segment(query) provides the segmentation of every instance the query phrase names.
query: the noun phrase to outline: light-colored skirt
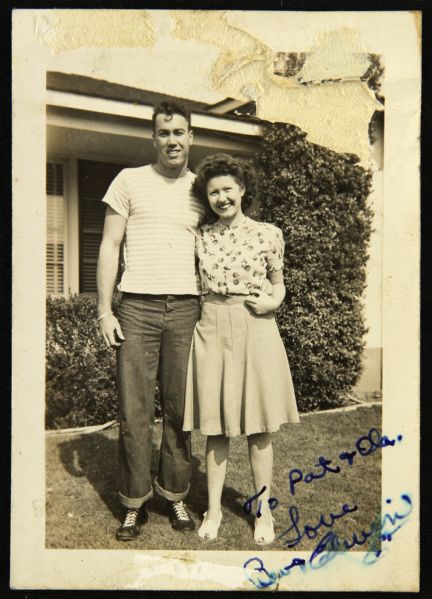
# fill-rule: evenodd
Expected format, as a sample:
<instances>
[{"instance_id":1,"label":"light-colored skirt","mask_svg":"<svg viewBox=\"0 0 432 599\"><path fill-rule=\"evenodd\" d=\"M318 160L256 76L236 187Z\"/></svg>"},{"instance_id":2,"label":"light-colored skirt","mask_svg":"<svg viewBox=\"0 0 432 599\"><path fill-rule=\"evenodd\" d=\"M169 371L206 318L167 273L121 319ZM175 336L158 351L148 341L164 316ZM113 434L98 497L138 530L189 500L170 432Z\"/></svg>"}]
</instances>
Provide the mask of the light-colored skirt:
<instances>
[{"instance_id":1,"label":"light-colored skirt","mask_svg":"<svg viewBox=\"0 0 432 599\"><path fill-rule=\"evenodd\" d=\"M196 326L193 337L189 360L185 402L185 410L183 430L199 429L203 435L219 435L232 436L277 431L282 423L298 423L299 419L292 380L286 352L273 315L257 316L243 303L246 297L238 296L226 298L216 295L205 296L200 320Z\"/></svg>"}]
</instances>

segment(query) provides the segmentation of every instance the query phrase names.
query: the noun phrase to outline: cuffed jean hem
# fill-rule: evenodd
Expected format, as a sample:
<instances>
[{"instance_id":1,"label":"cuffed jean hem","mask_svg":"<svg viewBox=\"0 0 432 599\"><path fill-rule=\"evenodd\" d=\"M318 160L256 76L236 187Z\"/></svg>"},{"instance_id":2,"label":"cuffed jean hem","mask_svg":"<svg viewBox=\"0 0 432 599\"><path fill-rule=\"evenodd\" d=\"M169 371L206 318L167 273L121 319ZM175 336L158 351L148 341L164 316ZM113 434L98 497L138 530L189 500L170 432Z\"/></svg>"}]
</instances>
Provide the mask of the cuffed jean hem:
<instances>
[{"instance_id":1,"label":"cuffed jean hem","mask_svg":"<svg viewBox=\"0 0 432 599\"><path fill-rule=\"evenodd\" d=\"M139 508L149 499L153 496L153 490L151 489L144 497L138 498L131 498L127 497L120 492L119 493L119 497L121 504L127 508Z\"/></svg>"},{"instance_id":2,"label":"cuffed jean hem","mask_svg":"<svg viewBox=\"0 0 432 599\"><path fill-rule=\"evenodd\" d=\"M161 487L158 483L157 478L154 481L154 486L157 493L161 496L170 501L178 501L182 500L186 497L188 493L190 488L190 484L188 484L186 491L178 493L174 493L166 490Z\"/></svg>"}]
</instances>

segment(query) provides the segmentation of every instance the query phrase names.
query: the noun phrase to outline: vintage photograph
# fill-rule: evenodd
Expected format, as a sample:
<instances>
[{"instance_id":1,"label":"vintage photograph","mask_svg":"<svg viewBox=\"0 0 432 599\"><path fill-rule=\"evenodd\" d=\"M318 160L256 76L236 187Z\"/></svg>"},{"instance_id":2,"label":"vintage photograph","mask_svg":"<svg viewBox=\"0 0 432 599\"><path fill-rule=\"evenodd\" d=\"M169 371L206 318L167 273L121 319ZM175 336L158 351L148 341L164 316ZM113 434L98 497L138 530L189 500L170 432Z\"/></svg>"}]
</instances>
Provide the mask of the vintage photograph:
<instances>
[{"instance_id":1,"label":"vintage photograph","mask_svg":"<svg viewBox=\"0 0 432 599\"><path fill-rule=\"evenodd\" d=\"M136 571L129 583L96 577L43 579L44 588L229 588L285 590L287 580L301 588L339 589L326 570L359 568L357 591L389 555L390 542L412 517L416 488L387 486L388 475L409 441L415 453L415 403L407 420L383 419L383 409L393 404L388 367L394 355L388 344L387 235L397 210L388 197L388 172L394 177L392 107L393 54L365 34L368 21L388 32L384 12L357 19L352 13L326 14L321 27L318 13L257 13L253 11L83 10L15 10L15 32L31 32L39 51L37 160L39 252L35 269L39 274L38 367L40 476L33 507L41 534L38 543L48 562L90 550L118 550L118 560L131 560ZM284 35L276 21L291 18L295 36ZM158 552L173 563L160 582ZM401 18L401 30L411 37L415 28ZM414 588L415 570L410 577L399 588ZM314 14L314 36L305 26ZM15 95L16 107L27 98Z\"/></svg>"}]
</instances>

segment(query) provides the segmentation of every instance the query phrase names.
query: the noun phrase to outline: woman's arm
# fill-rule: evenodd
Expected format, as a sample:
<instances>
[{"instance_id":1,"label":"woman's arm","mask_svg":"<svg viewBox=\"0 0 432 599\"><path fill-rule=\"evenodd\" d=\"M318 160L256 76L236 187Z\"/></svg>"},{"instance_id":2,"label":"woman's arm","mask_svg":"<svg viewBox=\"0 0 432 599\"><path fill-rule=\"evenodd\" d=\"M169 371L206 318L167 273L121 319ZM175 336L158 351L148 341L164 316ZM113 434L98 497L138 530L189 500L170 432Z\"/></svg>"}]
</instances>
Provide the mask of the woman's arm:
<instances>
[{"instance_id":1,"label":"woman's arm","mask_svg":"<svg viewBox=\"0 0 432 599\"><path fill-rule=\"evenodd\" d=\"M275 311L282 303L285 297L286 291L283 278L283 272L282 269L277 271L268 273L268 278L272 286L272 291L271 295L262 291L258 292L256 296L250 296L245 302L253 311L256 315L264 315Z\"/></svg>"}]
</instances>

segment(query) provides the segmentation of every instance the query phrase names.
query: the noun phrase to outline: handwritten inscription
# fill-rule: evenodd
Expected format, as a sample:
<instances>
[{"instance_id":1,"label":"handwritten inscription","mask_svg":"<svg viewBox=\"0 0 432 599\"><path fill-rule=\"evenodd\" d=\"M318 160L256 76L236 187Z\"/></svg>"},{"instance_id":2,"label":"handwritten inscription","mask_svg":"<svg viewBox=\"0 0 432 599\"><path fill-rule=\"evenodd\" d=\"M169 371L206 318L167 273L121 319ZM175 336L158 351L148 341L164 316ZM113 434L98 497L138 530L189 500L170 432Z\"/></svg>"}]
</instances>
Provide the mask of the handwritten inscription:
<instances>
[{"instance_id":1,"label":"handwritten inscription","mask_svg":"<svg viewBox=\"0 0 432 599\"><path fill-rule=\"evenodd\" d=\"M359 437L355 442L356 449L352 451L344 451L339 454L339 459L351 466L353 465L355 456L365 457L380 449L390 446L394 446L396 442L401 442L403 437L400 433L395 439L391 439L386 436L382 436L380 432L375 428L371 428L367 434ZM316 472L310 472L305 475L301 469L295 468L290 470L288 474L289 486L290 495L295 496L295 486L301 482L309 484L316 480L324 478L328 473L333 474L339 474L342 469L339 465L331 466L332 460L320 456L315 466L320 469ZM247 499L243 505L244 512L249 515L252 511L254 501L258 499L256 514L256 518L261 516L262 501L258 498L267 490L265 485L259 492ZM278 499L274 497L268 498L268 505L272 511L278 506Z\"/></svg>"},{"instance_id":2,"label":"handwritten inscription","mask_svg":"<svg viewBox=\"0 0 432 599\"><path fill-rule=\"evenodd\" d=\"M284 544L289 548L296 547L301 541L305 537L309 539L315 539L323 528L332 528L335 522L349 513L357 511L359 507L344 504L339 513L331 513L327 516L321 514L318 521L315 525L309 523L303 526L299 526L300 518L300 512L296 506L291 506L288 511L291 524L284 532L278 535L278 539L288 536L284 541Z\"/></svg>"},{"instance_id":3,"label":"handwritten inscription","mask_svg":"<svg viewBox=\"0 0 432 599\"><path fill-rule=\"evenodd\" d=\"M317 523L313 524L310 523L300 526L300 513L298 508L294 505L288 508L288 513L290 521L290 526L276 538L280 539L290 534L295 533L295 536L291 536L283 541L288 548L292 548L299 544L304 537L311 539L315 539L322 528L332 528L335 522L349 513L357 511L358 507L356 505L351 507L347 504L343 504L340 512L335 513L331 512L327 515L321 514ZM251 514L253 502L258 499L267 490L265 485L259 492L251 497L244 503L243 508L247 514ZM275 509L279 501L275 498L269 498L268 503L271 510ZM256 516L260 518L262 504L261 500L259 500Z\"/></svg>"},{"instance_id":4,"label":"handwritten inscription","mask_svg":"<svg viewBox=\"0 0 432 599\"><path fill-rule=\"evenodd\" d=\"M351 451L344 451L340 453L338 457L341 462L352 466L356 456L365 457L380 449L390 446L394 446L396 442L400 442L404 438L400 434L394 439L390 439L386 436L382 436L380 432L375 428L371 428L367 434L358 438L355 444L356 449ZM288 474L289 486L290 495L295 496L295 488L297 484L302 483L309 484L316 480L324 478L328 474L339 474L341 471L341 465L331 466L332 461L321 455L315 465L318 471L310 472L305 475L301 469L295 468L290 470Z\"/></svg>"},{"instance_id":5,"label":"handwritten inscription","mask_svg":"<svg viewBox=\"0 0 432 599\"><path fill-rule=\"evenodd\" d=\"M337 556L346 556L355 545L363 545L370 537L374 537L379 542L391 542L395 534L408 520L413 508L412 501L408 493L404 493L399 496L404 505L404 510L385 514L379 523L375 521L371 523L368 531L363 530L352 534L351 539L345 539L341 541L333 531L328 531L318 543L308 560L300 558L295 558L288 564L277 570L271 570L267 569L262 559L256 556L247 560L244 564L246 578L258 589L264 589L277 584L279 580L289 575L296 568L300 568L304 573L309 569L314 570L322 567ZM363 559L363 563L368 566L376 563L383 554L382 549L367 552ZM389 497L385 502L389 505L393 501Z\"/></svg>"},{"instance_id":6,"label":"handwritten inscription","mask_svg":"<svg viewBox=\"0 0 432 599\"><path fill-rule=\"evenodd\" d=\"M252 557L244 563L244 568L246 571L246 577L256 588L261 589L269 587L278 582L278 580L288 575L294 567L299 566L304 570L306 567L306 560L299 558L294 558L290 563L278 570L267 570L262 560L258 557Z\"/></svg>"},{"instance_id":7,"label":"handwritten inscription","mask_svg":"<svg viewBox=\"0 0 432 599\"><path fill-rule=\"evenodd\" d=\"M412 511L412 502L409 494L402 494L400 497L404 503L405 511L400 514L397 510L394 514L386 513L380 523L372 522L368 531L363 530L353 533L350 539L344 539L342 542L332 530L324 536L317 545L312 553L309 561L313 567L321 567L327 563L338 554L332 552L343 551L348 551L356 546L363 546L371 537L377 545L379 541L386 542L391 542L395 533L406 523L408 517ZM371 554L365 563L370 564L377 560L382 552L381 548L375 551L367 552ZM320 558L317 563L315 561L318 556L325 553L325 555ZM389 498L385 501L389 504L393 501Z\"/></svg>"},{"instance_id":8,"label":"handwritten inscription","mask_svg":"<svg viewBox=\"0 0 432 599\"><path fill-rule=\"evenodd\" d=\"M395 440L383 435L375 428L371 428L367 434L359 437L356 441L356 450L350 451L344 451L339 454L339 458L342 462L346 462L350 466L352 466L356 455L364 457L369 455L380 449L390 446L394 446L396 442L401 442L403 437L400 433ZM335 474L339 474L342 470L340 466L331 466L332 460L328 459L323 456L319 456L318 461L315 466L320 469L318 472L311 472L305 475L301 469L295 468L291 469L288 474L289 486L290 495L295 496L295 485L301 482L309 484L316 480L324 478L328 473ZM247 499L243 505L244 512L249 515L252 511L254 501L258 499L256 514L257 519L261 516L262 501L258 498L267 490L265 485L259 492ZM274 497L268 498L268 505L272 511L278 506L278 499Z\"/></svg>"}]
</instances>

